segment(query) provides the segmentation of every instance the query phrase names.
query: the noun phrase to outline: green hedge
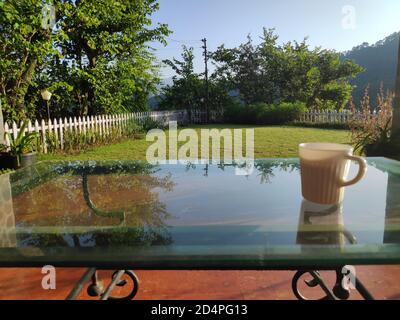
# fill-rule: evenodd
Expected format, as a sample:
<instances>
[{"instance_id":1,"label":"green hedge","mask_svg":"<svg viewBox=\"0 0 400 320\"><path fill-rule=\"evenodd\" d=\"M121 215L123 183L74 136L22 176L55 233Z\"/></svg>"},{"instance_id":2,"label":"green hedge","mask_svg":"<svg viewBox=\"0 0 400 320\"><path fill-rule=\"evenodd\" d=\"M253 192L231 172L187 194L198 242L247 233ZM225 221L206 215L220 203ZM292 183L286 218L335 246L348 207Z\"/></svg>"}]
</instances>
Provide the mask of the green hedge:
<instances>
[{"instance_id":1,"label":"green hedge","mask_svg":"<svg viewBox=\"0 0 400 320\"><path fill-rule=\"evenodd\" d=\"M307 109L304 103L297 102L294 103L266 104L262 103L251 105L244 105L236 104L228 107L225 113L225 121L236 124L272 125L286 124L298 119L302 113L306 111Z\"/></svg>"}]
</instances>

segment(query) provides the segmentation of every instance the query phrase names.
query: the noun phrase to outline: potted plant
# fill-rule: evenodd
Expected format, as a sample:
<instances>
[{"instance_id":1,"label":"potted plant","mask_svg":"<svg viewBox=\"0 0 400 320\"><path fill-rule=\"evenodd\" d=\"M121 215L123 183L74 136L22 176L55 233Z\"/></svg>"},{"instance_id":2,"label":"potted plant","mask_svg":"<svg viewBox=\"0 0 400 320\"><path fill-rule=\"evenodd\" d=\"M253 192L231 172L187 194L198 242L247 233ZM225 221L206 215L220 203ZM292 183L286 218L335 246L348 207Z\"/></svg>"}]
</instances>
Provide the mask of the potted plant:
<instances>
[{"instance_id":1,"label":"potted plant","mask_svg":"<svg viewBox=\"0 0 400 320\"><path fill-rule=\"evenodd\" d=\"M378 127L374 132L370 133L366 133L363 138L358 141L355 147L355 151L359 151L369 157L398 157L400 154L400 143L399 138L393 137L391 133L391 117L387 122L384 127Z\"/></svg>"},{"instance_id":2,"label":"potted plant","mask_svg":"<svg viewBox=\"0 0 400 320\"><path fill-rule=\"evenodd\" d=\"M16 137L7 132L6 134L11 145L9 146L2 145L3 150L6 150L8 155L8 161L12 161L12 167L10 168L17 169L23 167L29 166L37 162L37 154L34 150L34 146L37 138L37 133L32 132L25 135L25 131L28 125L28 121L24 121Z\"/></svg>"},{"instance_id":3,"label":"potted plant","mask_svg":"<svg viewBox=\"0 0 400 320\"><path fill-rule=\"evenodd\" d=\"M15 164L15 157L14 157L8 152L7 151L7 146L3 145L0 145L0 169L10 169L14 168Z\"/></svg>"}]
</instances>

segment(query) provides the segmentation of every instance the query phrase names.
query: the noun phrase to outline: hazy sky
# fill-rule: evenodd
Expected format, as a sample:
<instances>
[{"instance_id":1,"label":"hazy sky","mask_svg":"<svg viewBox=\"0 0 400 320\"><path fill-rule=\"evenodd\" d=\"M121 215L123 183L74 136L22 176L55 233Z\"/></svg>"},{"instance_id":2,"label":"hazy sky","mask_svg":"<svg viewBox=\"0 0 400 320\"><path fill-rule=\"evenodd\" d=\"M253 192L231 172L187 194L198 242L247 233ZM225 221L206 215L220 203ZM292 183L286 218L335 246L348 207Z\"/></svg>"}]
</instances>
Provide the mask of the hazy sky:
<instances>
[{"instance_id":1,"label":"hazy sky","mask_svg":"<svg viewBox=\"0 0 400 320\"><path fill-rule=\"evenodd\" d=\"M174 33L170 37L168 47L154 46L158 49L157 56L160 60L167 58L179 57L182 44L195 47L197 71L201 71L202 66L201 48L202 44L199 40L206 37L211 51L224 42L227 47L236 46L245 41L247 34L251 34L255 40L261 35L263 27L275 28L281 42L296 40L300 41L308 35L310 45L335 49L339 51L347 50L364 42L374 43L393 33L400 30L400 0L230 0L159 0L161 9L153 18L155 22L167 23ZM166 68L162 72L162 76L166 78L173 75L172 71Z\"/></svg>"}]
</instances>

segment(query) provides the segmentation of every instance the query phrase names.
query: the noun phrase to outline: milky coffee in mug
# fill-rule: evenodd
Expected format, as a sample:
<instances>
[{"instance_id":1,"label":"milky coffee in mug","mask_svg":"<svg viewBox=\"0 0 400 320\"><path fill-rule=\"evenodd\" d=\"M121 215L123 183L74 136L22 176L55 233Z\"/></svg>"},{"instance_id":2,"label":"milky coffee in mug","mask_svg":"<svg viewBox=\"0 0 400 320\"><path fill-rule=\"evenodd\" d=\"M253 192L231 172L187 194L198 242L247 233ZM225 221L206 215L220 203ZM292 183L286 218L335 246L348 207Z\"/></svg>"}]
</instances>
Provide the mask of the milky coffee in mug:
<instances>
[{"instance_id":1,"label":"milky coffee in mug","mask_svg":"<svg viewBox=\"0 0 400 320\"><path fill-rule=\"evenodd\" d=\"M301 169L302 191L303 197L307 200L319 204L336 204L342 202L344 198L344 188L357 183L363 178L367 170L367 163L362 157L353 156L353 149L351 146L331 143L304 143L299 146ZM356 161L359 165L359 171L356 177L351 181L346 180L349 172L351 161Z\"/></svg>"}]
</instances>

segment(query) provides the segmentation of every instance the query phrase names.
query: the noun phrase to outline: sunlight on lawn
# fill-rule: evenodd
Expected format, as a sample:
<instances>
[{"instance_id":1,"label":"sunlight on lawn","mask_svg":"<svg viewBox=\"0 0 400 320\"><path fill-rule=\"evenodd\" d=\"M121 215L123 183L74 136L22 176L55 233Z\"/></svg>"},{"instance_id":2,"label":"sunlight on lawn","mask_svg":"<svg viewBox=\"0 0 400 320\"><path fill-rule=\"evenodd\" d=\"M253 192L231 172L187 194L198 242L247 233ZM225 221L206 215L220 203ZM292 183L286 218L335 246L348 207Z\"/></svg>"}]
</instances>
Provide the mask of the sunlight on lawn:
<instances>
[{"instance_id":1,"label":"sunlight on lawn","mask_svg":"<svg viewBox=\"0 0 400 320\"><path fill-rule=\"evenodd\" d=\"M348 131L342 130L331 130L308 128L286 127L255 127L255 158L285 158L298 156L298 145L303 142L323 142L350 143L350 136ZM145 160L147 149L152 143L141 140L130 140L117 144L99 147L77 155L64 155L60 154L50 155L42 155L41 160ZM202 128L216 128L220 129L227 128L251 128L253 127L239 126L215 125L209 125L207 126L192 126L198 131Z\"/></svg>"}]
</instances>

